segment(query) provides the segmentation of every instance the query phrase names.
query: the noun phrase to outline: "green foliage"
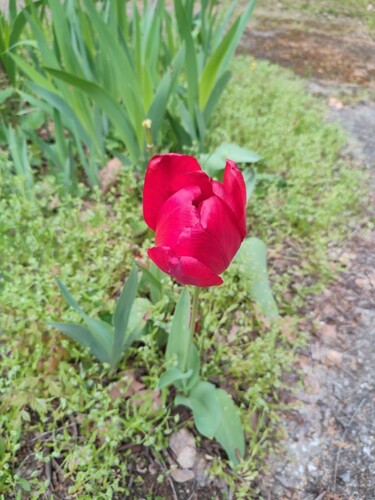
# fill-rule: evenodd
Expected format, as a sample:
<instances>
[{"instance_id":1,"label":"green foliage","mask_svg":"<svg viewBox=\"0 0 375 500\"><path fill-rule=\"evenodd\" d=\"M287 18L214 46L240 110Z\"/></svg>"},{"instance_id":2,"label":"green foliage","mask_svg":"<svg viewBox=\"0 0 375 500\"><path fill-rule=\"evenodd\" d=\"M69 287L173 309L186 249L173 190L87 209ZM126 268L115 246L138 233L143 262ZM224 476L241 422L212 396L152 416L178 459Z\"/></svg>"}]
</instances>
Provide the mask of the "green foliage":
<instances>
[{"instance_id":1,"label":"green foliage","mask_svg":"<svg viewBox=\"0 0 375 500\"><path fill-rule=\"evenodd\" d=\"M215 387L212 383L200 379L200 355L193 342L193 335L195 328L199 292L199 288L195 288L192 311L190 311L190 296L186 286L179 297L173 317L166 350L167 371L162 374L158 384L159 388L174 384L179 392L175 399L175 405L184 405L191 409L197 429L204 436L217 439L223 446L233 466L238 465L239 461L245 452L245 440L241 422L238 411L230 397L226 392Z\"/></svg>"},{"instance_id":2,"label":"green foliage","mask_svg":"<svg viewBox=\"0 0 375 500\"><path fill-rule=\"evenodd\" d=\"M185 48L185 75L186 87L181 94L176 107L182 127L179 123L172 119L171 124L179 141L179 147L195 145L200 153L206 152L207 148L206 139L212 114L216 109L220 98L230 78L228 67L243 32L257 0L251 0L244 11L230 24L236 1L232 2L226 13L221 16L214 10L215 2L202 1L198 12L194 13L195 0L174 0L174 8L177 24L178 38L178 44L183 43Z\"/></svg>"},{"instance_id":3,"label":"green foliage","mask_svg":"<svg viewBox=\"0 0 375 500\"><path fill-rule=\"evenodd\" d=\"M282 3L283 8L296 10L297 9L303 12L311 13L315 15L320 15L339 16L345 18L360 20L364 22L371 35L375 32L375 16L374 9L370 7L372 4L366 0L318 0L311 2L305 0L301 0L297 2L294 0L282 0L281 5ZM267 0L259 0L259 7L267 7L270 2Z\"/></svg>"},{"instance_id":4,"label":"green foliage","mask_svg":"<svg viewBox=\"0 0 375 500\"><path fill-rule=\"evenodd\" d=\"M9 83L14 86L16 82L18 74L16 66L10 55L15 52L19 44L33 44L31 40L26 41L24 40L20 41L24 31L27 18L27 13L31 10L31 6L27 5L19 10L18 9L16 0L9 0L7 8L0 10L0 66L6 75ZM41 0L33 2L33 8L37 8L43 6L43 1ZM41 15L41 10L39 9L39 15Z\"/></svg>"},{"instance_id":5,"label":"green foliage","mask_svg":"<svg viewBox=\"0 0 375 500\"><path fill-rule=\"evenodd\" d=\"M25 76L24 86L18 89L18 95L44 115L44 126L48 130L52 122L55 129L53 140L46 140L24 123L18 133L19 137L26 136L67 192L75 193L81 166L90 185L95 187L99 181L99 170L104 162L107 149L115 150L117 154L125 154L129 163L142 167L147 159L148 151L143 123L145 119L151 120L152 148L181 150L193 147L205 152L208 128L219 99L229 80L228 65L255 4L255 0L251 0L243 13L232 19L236 1L224 12L214 2L202 1L197 9L193 0L175 0L173 14L165 7L164 2L131 2L129 6L125 2L107 0L101 3L83 0L77 2L48 0L40 4L48 8L51 16L40 16L39 1L30 4L19 14L13 38L27 31L31 39L22 43L22 51L5 53L6 60L14 75L18 72ZM18 157L14 155L14 163L19 164ZM23 154L30 154L26 147Z\"/></svg>"},{"instance_id":6,"label":"green foliage","mask_svg":"<svg viewBox=\"0 0 375 500\"><path fill-rule=\"evenodd\" d=\"M87 327L85 328L77 324L69 324L53 322L49 324L84 346L90 349L93 355L103 363L108 363L112 369L115 369L123 356L134 341L140 338L147 323L143 319L145 315L149 312L149 303L146 299L136 298L138 286L137 273L135 268L133 268L120 296L114 313L113 322L113 326L106 322L101 320L97 320L87 315L77 303L61 280L56 279L62 294L70 306L81 316Z\"/></svg>"},{"instance_id":7,"label":"green foliage","mask_svg":"<svg viewBox=\"0 0 375 500\"><path fill-rule=\"evenodd\" d=\"M275 241L283 241L289 237L306 240L308 250L300 257L308 262L314 261L321 269L325 258L321 250L326 248L326 240L338 238L347 231L347 219L362 208L357 204L361 197L361 179L365 174L348 166L337 156L346 139L337 125L325 123L322 117L323 109L319 102L304 91L303 83L289 72L265 62L255 61L247 57L238 57L232 64L233 75L229 89L223 96L222 104L214 122L211 148L226 142L233 142L251 150L262 152L262 161L257 163L257 186L250 204L250 222L256 228L252 235L261 237L270 248Z\"/></svg>"},{"instance_id":8,"label":"green foliage","mask_svg":"<svg viewBox=\"0 0 375 500\"><path fill-rule=\"evenodd\" d=\"M193 426L192 421L179 422L179 412L162 396L158 406L153 405L154 390L164 367L161 348L173 313L172 296L178 295L179 287L152 266L143 272L139 290L153 302L153 317L149 325L150 334L129 348L127 362L120 361L118 372L111 376L106 368L93 361L88 352L47 326L51 317L77 322L77 314L66 306L54 279L57 275L65 282L81 307L104 321L109 321L125 278L130 272L135 257L146 263L146 249L152 246L147 234L139 231L141 216L139 177L129 169L122 173L115 191L105 195L77 184L77 197L59 197L59 187L54 177L34 178L34 200L20 194L20 178L14 174L14 165L7 152L0 151L0 402L0 436L4 451L0 452L1 489L10 497L28 486L36 499L51 495L44 473L52 459L62 471L64 494L82 497L144 496L148 486L137 460L165 449L170 433L175 432L176 425ZM251 498L253 481L262 469L262 461L275 439L275 426L280 408L279 393L284 388L282 375L292 364L292 348L301 344L299 311L307 296L320 290L333 272L326 246L347 237L355 216L362 208L364 174L338 159L344 136L335 126L325 124L318 101L306 95L302 84L288 72L247 58L241 58L232 64L233 78L229 91L225 93L209 137L212 150L224 142L236 143L263 155L257 166L258 181L249 208L249 236L259 236L267 243L271 283L281 315L293 319L297 340L292 342L281 335L277 327L265 327L240 276L240 267L235 261L224 275L225 285L201 292L200 311L200 333L194 337L202 356L201 377L233 393L244 427L247 445L245 456L234 473L228 473L226 460L222 460L204 438L200 445L214 457L210 474L220 477L239 498ZM126 382L122 369L131 369L146 392L140 402L130 393L136 382ZM123 394L112 399L111 390L116 389ZM165 474L161 473L161 481L168 485Z\"/></svg>"},{"instance_id":9,"label":"green foliage","mask_svg":"<svg viewBox=\"0 0 375 500\"><path fill-rule=\"evenodd\" d=\"M239 271L242 284L248 291L249 295L268 320L273 321L278 318L278 309L272 293L267 272L266 247L264 243L258 238L253 237L244 240L236 256L236 260L239 265Z\"/></svg>"},{"instance_id":10,"label":"green foliage","mask_svg":"<svg viewBox=\"0 0 375 500\"><path fill-rule=\"evenodd\" d=\"M241 147L235 144L227 143L223 143L210 153L201 155L200 160L203 169L207 171L210 176L216 176L224 171L226 159L230 159L238 164L251 164L259 162L261 158L257 153Z\"/></svg>"}]
</instances>

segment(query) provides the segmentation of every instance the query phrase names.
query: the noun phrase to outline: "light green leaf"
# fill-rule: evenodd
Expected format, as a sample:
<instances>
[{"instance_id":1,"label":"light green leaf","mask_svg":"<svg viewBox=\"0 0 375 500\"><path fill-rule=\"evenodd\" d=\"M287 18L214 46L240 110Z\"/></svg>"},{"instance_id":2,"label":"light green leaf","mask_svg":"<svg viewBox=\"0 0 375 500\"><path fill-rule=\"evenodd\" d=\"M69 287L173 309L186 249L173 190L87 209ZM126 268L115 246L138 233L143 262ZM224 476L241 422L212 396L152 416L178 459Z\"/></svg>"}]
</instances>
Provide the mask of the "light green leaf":
<instances>
[{"instance_id":1,"label":"light green leaf","mask_svg":"<svg viewBox=\"0 0 375 500\"><path fill-rule=\"evenodd\" d=\"M257 175L256 171L252 168L250 167L243 171L243 175L245 182L246 187L247 201L250 199L254 191L256 184L257 179Z\"/></svg>"},{"instance_id":2,"label":"light green leaf","mask_svg":"<svg viewBox=\"0 0 375 500\"><path fill-rule=\"evenodd\" d=\"M0 104L1 104L13 94L14 90L12 87L8 87L1 91L0 92Z\"/></svg>"},{"instance_id":3,"label":"light green leaf","mask_svg":"<svg viewBox=\"0 0 375 500\"><path fill-rule=\"evenodd\" d=\"M224 159L229 159L234 161L237 163L254 163L258 162L262 159L258 154L251 150L241 147L236 144L232 143L223 143L215 150L216 154L220 155Z\"/></svg>"},{"instance_id":4,"label":"light green leaf","mask_svg":"<svg viewBox=\"0 0 375 500\"><path fill-rule=\"evenodd\" d=\"M187 381L185 385L185 390L189 390L196 384L199 379L200 367L200 358L199 353L195 345L192 343L190 350L190 354L188 362L188 368L190 372L191 370L191 375Z\"/></svg>"},{"instance_id":5,"label":"light green leaf","mask_svg":"<svg viewBox=\"0 0 375 500\"><path fill-rule=\"evenodd\" d=\"M56 278L57 283L60 289L62 294L69 305L77 312L78 312L86 324L91 333L102 348L107 352L108 356L110 356L110 350L113 340L113 329L109 324L104 322L100 320L96 320L88 316L84 311L78 304L70 293L62 281L58 278Z\"/></svg>"},{"instance_id":6,"label":"light green leaf","mask_svg":"<svg viewBox=\"0 0 375 500\"><path fill-rule=\"evenodd\" d=\"M221 416L219 424L214 434L215 439L220 443L226 452L230 461L234 466L238 465L240 458L243 458L245 453L245 439L239 412L230 396L223 389L216 389L215 394L216 398L219 403L221 410Z\"/></svg>"},{"instance_id":7,"label":"light green leaf","mask_svg":"<svg viewBox=\"0 0 375 500\"><path fill-rule=\"evenodd\" d=\"M136 266L135 268L134 266L124 286L116 307L114 315L113 322L115 333L112 355L112 358L121 357L126 342L128 325L130 314L136 297L138 286L138 279Z\"/></svg>"},{"instance_id":8,"label":"light green leaf","mask_svg":"<svg viewBox=\"0 0 375 500\"><path fill-rule=\"evenodd\" d=\"M0 461L5 455L5 444L1 436L0 437Z\"/></svg>"},{"instance_id":9,"label":"light green leaf","mask_svg":"<svg viewBox=\"0 0 375 500\"><path fill-rule=\"evenodd\" d=\"M125 144L133 161L138 161L140 157L140 154L132 126L125 111L117 101L105 90L95 83L79 78L72 74L52 68L45 68L49 73L67 83L82 90L99 106L112 122L115 126L121 138L123 138Z\"/></svg>"},{"instance_id":10,"label":"light green leaf","mask_svg":"<svg viewBox=\"0 0 375 500\"><path fill-rule=\"evenodd\" d=\"M56 281L58 285L63 296L68 304L77 312L78 312L81 316L85 314L83 310L79 305L74 298L70 293L65 285L60 279L61 278L55 277Z\"/></svg>"},{"instance_id":11,"label":"light green leaf","mask_svg":"<svg viewBox=\"0 0 375 500\"><path fill-rule=\"evenodd\" d=\"M192 27L191 18L186 7L186 2L182 2L181 0L174 0L175 15L177 20L180 37L185 44L185 60L186 76L188 87L188 103L190 112L193 114L195 104L196 104L199 97L198 74L197 53L192 34Z\"/></svg>"},{"instance_id":12,"label":"light green leaf","mask_svg":"<svg viewBox=\"0 0 375 500\"><path fill-rule=\"evenodd\" d=\"M174 315L172 320L171 331L169 335L166 353L166 360L167 362L173 359L177 359L177 366L181 371L184 369L183 365L183 361L190 347L191 340L190 337L190 295L188 289L185 287L181 294L177 303Z\"/></svg>"},{"instance_id":13,"label":"light green leaf","mask_svg":"<svg viewBox=\"0 0 375 500\"><path fill-rule=\"evenodd\" d=\"M255 163L261 160L261 157L256 153L248 149L244 148L232 143L223 143L209 155L202 155L201 158L202 164L204 168L210 175L214 175L224 170L227 158L237 163Z\"/></svg>"},{"instance_id":14,"label":"light green leaf","mask_svg":"<svg viewBox=\"0 0 375 500\"><path fill-rule=\"evenodd\" d=\"M170 367L166 372L162 374L159 380L157 388L161 389L169 385L173 384L177 381L179 381L187 379L192 375L192 370L188 370L188 371L184 373L179 370L179 369L175 367Z\"/></svg>"},{"instance_id":15,"label":"light green leaf","mask_svg":"<svg viewBox=\"0 0 375 500\"><path fill-rule=\"evenodd\" d=\"M92 353L99 361L104 362L109 362L108 354L105 350L87 328L77 324L69 324L53 322L50 322L49 325L57 329L69 337L83 346L89 348Z\"/></svg>"},{"instance_id":16,"label":"light green leaf","mask_svg":"<svg viewBox=\"0 0 375 500\"><path fill-rule=\"evenodd\" d=\"M151 304L149 300L144 298L139 297L135 299L129 318L126 336L126 345L129 346L134 340L138 340L142 335L147 322L147 316L151 308Z\"/></svg>"},{"instance_id":17,"label":"light green leaf","mask_svg":"<svg viewBox=\"0 0 375 500\"><path fill-rule=\"evenodd\" d=\"M212 383L200 380L191 390L188 397L178 395L175 399L175 404L187 406L192 410L196 426L199 432L206 437L212 438L217 430L221 419L221 406L216 396L216 388Z\"/></svg>"},{"instance_id":18,"label":"light green leaf","mask_svg":"<svg viewBox=\"0 0 375 500\"><path fill-rule=\"evenodd\" d=\"M235 258L240 265L241 278L243 286L248 290L251 297L268 320L274 321L279 317L278 310L270 285L267 272L266 246L261 239L253 237L244 240Z\"/></svg>"},{"instance_id":19,"label":"light green leaf","mask_svg":"<svg viewBox=\"0 0 375 500\"><path fill-rule=\"evenodd\" d=\"M239 17L228 31L217 48L210 58L203 71L199 83L199 107L202 112L205 108L214 87L216 81L219 77L222 64L227 53L231 46L233 40L234 40L240 21Z\"/></svg>"}]
</instances>

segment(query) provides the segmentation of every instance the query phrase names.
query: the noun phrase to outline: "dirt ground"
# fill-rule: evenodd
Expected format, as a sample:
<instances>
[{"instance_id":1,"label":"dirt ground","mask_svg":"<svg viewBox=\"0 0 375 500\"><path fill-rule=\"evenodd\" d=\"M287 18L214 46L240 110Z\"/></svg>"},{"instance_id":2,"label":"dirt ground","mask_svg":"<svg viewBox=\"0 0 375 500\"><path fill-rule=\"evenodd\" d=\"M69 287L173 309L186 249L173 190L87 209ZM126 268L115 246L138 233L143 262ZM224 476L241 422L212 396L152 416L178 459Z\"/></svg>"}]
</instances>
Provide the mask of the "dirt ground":
<instances>
[{"instance_id":1,"label":"dirt ground","mask_svg":"<svg viewBox=\"0 0 375 500\"><path fill-rule=\"evenodd\" d=\"M287 394L286 398L293 408L282 416L288 434L277 453L269 459L268 470L260 482L262 497L271 500L370 500L375 499L375 303L375 231L363 228L360 220L358 226L348 235L347 244L341 249L326 249L331 253L333 261L344 268L337 280L329 286L321 296L311 300L306 309L307 323L317 325L316 334L299 354L298 368L303 374L305 387L296 394ZM375 215L375 43L358 22L329 18L319 20L300 16L291 17L281 12L277 16L261 11L254 29L247 31L242 41L241 51L292 69L298 74L306 78L306 86L310 92L320 95L327 103L327 120L339 121L348 133L348 146L342 154L352 161L353 167L367 169L371 177L368 205L370 214ZM291 387L296 384L292 376Z\"/></svg>"}]
</instances>

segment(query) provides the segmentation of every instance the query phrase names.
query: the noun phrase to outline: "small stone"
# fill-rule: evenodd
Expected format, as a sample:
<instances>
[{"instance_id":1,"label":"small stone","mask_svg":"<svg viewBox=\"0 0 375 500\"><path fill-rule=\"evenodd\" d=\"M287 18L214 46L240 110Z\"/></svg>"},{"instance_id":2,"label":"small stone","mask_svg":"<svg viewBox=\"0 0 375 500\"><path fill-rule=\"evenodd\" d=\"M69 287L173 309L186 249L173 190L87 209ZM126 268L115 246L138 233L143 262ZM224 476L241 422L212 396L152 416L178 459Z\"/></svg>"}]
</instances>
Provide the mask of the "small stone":
<instances>
[{"instance_id":1,"label":"small stone","mask_svg":"<svg viewBox=\"0 0 375 500\"><path fill-rule=\"evenodd\" d=\"M342 360L343 356L342 353L339 352L334 350L329 350L327 353L327 360L329 364L339 366L342 364Z\"/></svg>"},{"instance_id":2,"label":"small stone","mask_svg":"<svg viewBox=\"0 0 375 500\"><path fill-rule=\"evenodd\" d=\"M188 469L193 467L195 459L197 454L196 449L190 446L186 446L177 456L177 461L180 466L185 469Z\"/></svg>"},{"instance_id":3,"label":"small stone","mask_svg":"<svg viewBox=\"0 0 375 500\"><path fill-rule=\"evenodd\" d=\"M319 338L326 344L330 345L334 344L337 338L337 334L336 327L333 325L327 324L323 324L320 328L318 332Z\"/></svg>"},{"instance_id":4,"label":"small stone","mask_svg":"<svg viewBox=\"0 0 375 500\"><path fill-rule=\"evenodd\" d=\"M342 480L345 483L349 483L351 478L351 476L350 471L347 471L345 472L339 476Z\"/></svg>"},{"instance_id":5,"label":"small stone","mask_svg":"<svg viewBox=\"0 0 375 500\"><path fill-rule=\"evenodd\" d=\"M182 429L170 436L169 445L174 454L177 456L187 447L196 448L194 436L186 429Z\"/></svg>"},{"instance_id":6,"label":"small stone","mask_svg":"<svg viewBox=\"0 0 375 500\"><path fill-rule=\"evenodd\" d=\"M195 479L196 481L198 486L202 488L207 486L210 482L210 480L207 474L208 469L208 465L207 461L202 454L198 454L194 465Z\"/></svg>"},{"instance_id":7,"label":"small stone","mask_svg":"<svg viewBox=\"0 0 375 500\"><path fill-rule=\"evenodd\" d=\"M187 482L192 480L196 477L193 471L188 469L172 469L171 471L171 475L174 481L181 483Z\"/></svg>"}]
</instances>

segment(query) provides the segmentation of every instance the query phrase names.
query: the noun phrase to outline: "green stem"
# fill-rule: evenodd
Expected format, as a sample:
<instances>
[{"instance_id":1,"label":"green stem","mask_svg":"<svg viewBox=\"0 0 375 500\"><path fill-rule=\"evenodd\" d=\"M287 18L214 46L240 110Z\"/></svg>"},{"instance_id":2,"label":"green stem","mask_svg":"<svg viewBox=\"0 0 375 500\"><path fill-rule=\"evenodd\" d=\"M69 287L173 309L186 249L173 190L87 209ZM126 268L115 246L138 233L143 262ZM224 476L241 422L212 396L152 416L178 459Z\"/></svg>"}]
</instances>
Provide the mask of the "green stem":
<instances>
[{"instance_id":1,"label":"green stem","mask_svg":"<svg viewBox=\"0 0 375 500\"><path fill-rule=\"evenodd\" d=\"M199 297L200 289L199 287L195 287L193 299L193 302L191 315L190 332L189 347L186 352L183 361L183 370L184 374L187 370L188 372L188 367L193 339L195 329L198 307L198 301Z\"/></svg>"}]
</instances>

